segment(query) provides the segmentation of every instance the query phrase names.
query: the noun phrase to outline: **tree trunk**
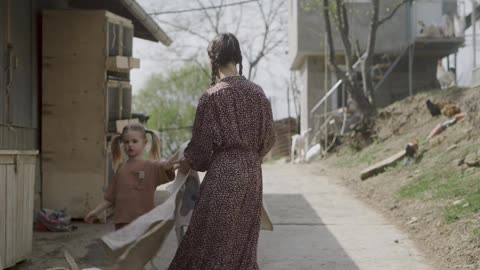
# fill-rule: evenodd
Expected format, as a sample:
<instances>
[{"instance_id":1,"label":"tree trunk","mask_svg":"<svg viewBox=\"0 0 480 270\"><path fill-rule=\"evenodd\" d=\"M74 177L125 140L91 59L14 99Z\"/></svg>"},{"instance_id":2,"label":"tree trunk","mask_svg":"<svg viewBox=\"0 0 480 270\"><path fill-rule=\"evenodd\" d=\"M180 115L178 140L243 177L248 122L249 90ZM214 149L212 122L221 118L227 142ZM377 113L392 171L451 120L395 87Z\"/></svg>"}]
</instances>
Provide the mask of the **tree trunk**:
<instances>
[{"instance_id":1,"label":"tree trunk","mask_svg":"<svg viewBox=\"0 0 480 270\"><path fill-rule=\"evenodd\" d=\"M371 103L373 104L375 99L374 94L374 87L372 75L372 68L375 49L376 37L379 24L379 0L372 0L373 10L372 18L370 22L369 37L366 53L366 57L362 65L362 71L365 93L369 98Z\"/></svg>"},{"instance_id":2,"label":"tree trunk","mask_svg":"<svg viewBox=\"0 0 480 270\"><path fill-rule=\"evenodd\" d=\"M323 0L323 13L325 21L325 25L329 50L329 63L333 68L338 78L342 80L345 83L347 90L351 97L358 106L365 119L370 119L376 115L376 109L369 101L367 97L359 86L355 75L356 71L352 68L352 47L348 35L349 27L347 14L345 4L340 0L336 0L337 6L336 6L339 25L339 31L341 36L345 54L345 60L347 68L346 72L340 69L336 63L335 58L335 52L333 40L329 9L328 8L329 0Z\"/></svg>"}]
</instances>

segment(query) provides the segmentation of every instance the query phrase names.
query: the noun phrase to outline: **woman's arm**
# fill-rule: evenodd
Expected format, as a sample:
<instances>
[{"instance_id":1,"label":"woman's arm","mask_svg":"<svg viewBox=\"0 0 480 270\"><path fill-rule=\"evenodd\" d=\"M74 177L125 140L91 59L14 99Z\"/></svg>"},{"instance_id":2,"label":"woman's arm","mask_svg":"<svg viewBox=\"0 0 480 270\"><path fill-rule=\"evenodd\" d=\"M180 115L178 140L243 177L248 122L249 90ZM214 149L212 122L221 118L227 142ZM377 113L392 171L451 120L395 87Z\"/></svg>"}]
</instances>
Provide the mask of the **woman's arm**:
<instances>
[{"instance_id":1,"label":"woman's arm","mask_svg":"<svg viewBox=\"0 0 480 270\"><path fill-rule=\"evenodd\" d=\"M216 125L216 120L213 113L213 102L207 94L204 94L200 99L196 112L192 133L192 137L184 152L184 158L188 161L191 168L197 171L205 171L209 168L213 154L214 145L218 144L218 137L216 133L217 128Z\"/></svg>"},{"instance_id":2,"label":"woman's arm","mask_svg":"<svg viewBox=\"0 0 480 270\"><path fill-rule=\"evenodd\" d=\"M274 129L274 125L273 116L272 112L271 105L268 99L265 99L262 105L262 128L263 126L262 135L262 140L259 151L259 154L261 158L265 157L272 148L276 141L276 137Z\"/></svg>"}]
</instances>

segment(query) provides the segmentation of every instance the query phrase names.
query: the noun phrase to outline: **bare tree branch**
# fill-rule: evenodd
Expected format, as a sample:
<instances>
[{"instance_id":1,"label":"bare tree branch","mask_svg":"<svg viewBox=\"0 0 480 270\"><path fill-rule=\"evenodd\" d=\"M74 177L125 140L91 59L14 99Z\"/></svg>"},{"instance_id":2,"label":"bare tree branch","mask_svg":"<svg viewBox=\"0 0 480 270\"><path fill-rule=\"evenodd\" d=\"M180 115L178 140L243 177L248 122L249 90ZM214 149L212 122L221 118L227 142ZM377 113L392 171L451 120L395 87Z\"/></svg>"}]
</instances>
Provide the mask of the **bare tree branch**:
<instances>
[{"instance_id":1,"label":"bare tree branch","mask_svg":"<svg viewBox=\"0 0 480 270\"><path fill-rule=\"evenodd\" d=\"M241 25L242 24L243 14L243 8L241 5L240 8L239 15L237 19L237 23L234 33L235 36L237 36Z\"/></svg>"},{"instance_id":2,"label":"bare tree branch","mask_svg":"<svg viewBox=\"0 0 480 270\"><path fill-rule=\"evenodd\" d=\"M201 0L196 0L196 1L202 9L205 16L208 20L212 28L215 32L215 34L219 35L218 23L215 23L212 18L212 17L206 8L203 4ZM216 18L218 14L218 10L216 7L215 9L215 14Z\"/></svg>"},{"instance_id":3,"label":"bare tree branch","mask_svg":"<svg viewBox=\"0 0 480 270\"><path fill-rule=\"evenodd\" d=\"M178 30L180 30L184 32L186 32L203 40L207 42L209 42L209 38L208 37L203 35L199 32L197 31L193 31L190 27L186 26L179 25L172 23L169 21L159 20L157 19L156 21L162 24L170 26Z\"/></svg>"},{"instance_id":4,"label":"bare tree branch","mask_svg":"<svg viewBox=\"0 0 480 270\"><path fill-rule=\"evenodd\" d=\"M392 18L401 7L405 4L414 1L412 0L402 0L401 2L397 3L395 7L394 7L390 13L383 18L379 20L378 19L378 23L379 27L381 25Z\"/></svg>"},{"instance_id":5,"label":"bare tree branch","mask_svg":"<svg viewBox=\"0 0 480 270\"><path fill-rule=\"evenodd\" d=\"M328 56L330 65L334 68L335 72L340 79L345 79L345 75L342 73L335 60L335 50L332 32L331 22L329 8L329 0L323 0L323 14L325 22L325 30L327 35L328 51Z\"/></svg>"},{"instance_id":6,"label":"bare tree branch","mask_svg":"<svg viewBox=\"0 0 480 270\"><path fill-rule=\"evenodd\" d=\"M264 30L262 40L261 46L259 51L253 58L252 55L248 55L249 67L248 74L248 78L251 79L255 76L256 72L256 67L263 57L269 53L279 45L283 42L283 38L279 38L275 40L270 39L270 35L272 34L272 23L278 16L280 9L284 5L284 1L278 1L280 2L277 6L272 3L276 1L271 1L267 15L264 8L264 6L260 0L257 3L260 13L262 17Z\"/></svg>"},{"instance_id":7,"label":"bare tree branch","mask_svg":"<svg viewBox=\"0 0 480 270\"><path fill-rule=\"evenodd\" d=\"M323 0L323 14L325 22L325 28L327 36L327 40L329 53L328 56L330 65L334 70L338 78L342 80L348 92L352 98L357 103L366 120L376 113L375 109L364 94L362 90L358 88L358 84L354 76L355 71L353 69L350 62L352 58L351 49L352 47L348 35L345 31L346 30L345 25L348 25L348 17L344 17L345 13L344 11L338 11L343 8L342 6L343 1L336 0L337 15L340 17L339 21L339 25L343 25L339 29L345 52L345 58L347 70L343 71L339 68L335 60L335 50L330 19L329 0Z\"/></svg>"}]
</instances>

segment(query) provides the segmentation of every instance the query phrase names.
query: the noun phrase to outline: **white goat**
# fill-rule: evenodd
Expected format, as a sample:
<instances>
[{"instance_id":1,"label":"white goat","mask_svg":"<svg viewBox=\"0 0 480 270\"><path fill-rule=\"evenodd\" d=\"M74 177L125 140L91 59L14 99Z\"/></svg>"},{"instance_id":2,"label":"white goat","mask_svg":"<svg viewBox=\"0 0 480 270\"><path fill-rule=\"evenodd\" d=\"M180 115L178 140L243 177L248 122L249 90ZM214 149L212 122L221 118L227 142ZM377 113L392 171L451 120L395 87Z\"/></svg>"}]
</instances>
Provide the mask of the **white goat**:
<instances>
[{"instance_id":1,"label":"white goat","mask_svg":"<svg viewBox=\"0 0 480 270\"><path fill-rule=\"evenodd\" d=\"M299 159L300 163L305 161L306 149L306 142L308 134L311 132L311 127L307 130L300 133L302 134L296 134L292 136L291 155L291 162L294 163L295 159L295 157Z\"/></svg>"},{"instance_id":2,"label":"white goat","mask_svg":"<svg viewBox=\"0 0 480 270\"><path fill-rule=\"evenodd\" d=\"M437 67L436 76L439 83L440 83L441 89L445 89L450 87L455 86L455 73L452 72L454 71L447 71L443 66L441 61L440 59L437 63Z\"/></svg>"}]
</instances>

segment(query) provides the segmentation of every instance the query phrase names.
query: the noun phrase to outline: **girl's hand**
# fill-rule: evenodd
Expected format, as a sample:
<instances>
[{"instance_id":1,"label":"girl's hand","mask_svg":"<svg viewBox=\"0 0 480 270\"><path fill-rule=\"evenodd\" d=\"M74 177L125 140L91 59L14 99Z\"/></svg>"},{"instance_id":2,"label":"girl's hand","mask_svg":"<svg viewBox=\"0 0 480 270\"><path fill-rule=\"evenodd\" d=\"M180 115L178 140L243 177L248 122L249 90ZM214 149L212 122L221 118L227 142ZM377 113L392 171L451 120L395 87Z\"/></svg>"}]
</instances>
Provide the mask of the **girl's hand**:
<instances>
[{"instance_id":1,"label":"girl's hand","mask_svg":"<svg viewBox=\"0 0 480 270\"><path fill-rule=\"evenodd\" d=\"M84 218L84 221L89 224L93 224L96 219L97 221L98 217L97 218L96 213L93 211L89 212Z\"/></svg>"},{"instance_id":2,"label":"girl's hand","mask_svg":"<svg viewBox=\"0 0 480 270\"><path fill-rule=\"evenodd\" d=\"M173 170L171 169L176 170L175 165L178 161L174 159L174 157L171 158L167 160L163 162L165 163L163 164L165 169L168 170Z\"/></svg>"}]
</instances>

